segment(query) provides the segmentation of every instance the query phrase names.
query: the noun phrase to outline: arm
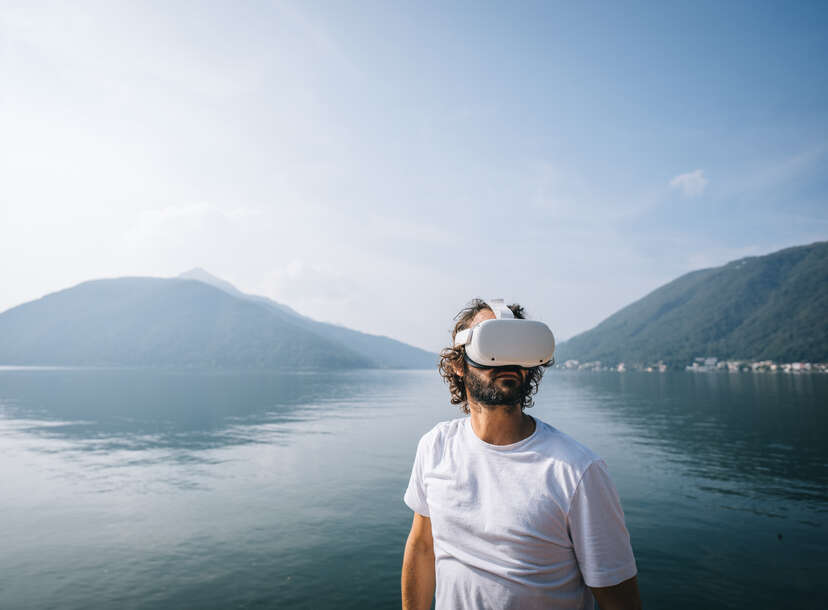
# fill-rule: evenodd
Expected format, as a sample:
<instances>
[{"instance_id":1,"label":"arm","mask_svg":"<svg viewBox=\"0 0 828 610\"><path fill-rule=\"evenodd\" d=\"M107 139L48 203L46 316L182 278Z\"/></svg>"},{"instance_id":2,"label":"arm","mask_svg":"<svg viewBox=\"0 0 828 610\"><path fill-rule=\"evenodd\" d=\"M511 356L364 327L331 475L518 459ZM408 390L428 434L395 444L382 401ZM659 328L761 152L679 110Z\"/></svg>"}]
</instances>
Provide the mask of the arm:
<instances>
[{"instance_id":1,"label":"arm","mask_svg":"<svg viewBox=\"0 0 828 610\"><path fill-rule=\"evenodd\" d=\"M589 587L601 610L641 610L642 606L638 588L637 577L635 576L614 586L602 587Z\"/></svg>"},{"instance_id":2,"label":"arm","mask_svg":"<svg viewBox=\"0 0 828 610\"><path fill-rule=\"evenodd\" d=\"M411 530L406 543L403 562L401 582L403 610L429 610L435 591L435 561L430 519L415 512Z\"/></svg>"},{"instance_id":3,"label":"arm","mask_svg":"<svg viewBox=\"0 0 828 610\"><path fill-rule=\"evenodd\" d=\"M589 466L582 477L571 502L568 518L570 534L574 550L585 584L589 587L602 610L637 610L641 608L637 579L637 570L618 494L603 461L596 461Z\"/></svg>"}]
</instances>

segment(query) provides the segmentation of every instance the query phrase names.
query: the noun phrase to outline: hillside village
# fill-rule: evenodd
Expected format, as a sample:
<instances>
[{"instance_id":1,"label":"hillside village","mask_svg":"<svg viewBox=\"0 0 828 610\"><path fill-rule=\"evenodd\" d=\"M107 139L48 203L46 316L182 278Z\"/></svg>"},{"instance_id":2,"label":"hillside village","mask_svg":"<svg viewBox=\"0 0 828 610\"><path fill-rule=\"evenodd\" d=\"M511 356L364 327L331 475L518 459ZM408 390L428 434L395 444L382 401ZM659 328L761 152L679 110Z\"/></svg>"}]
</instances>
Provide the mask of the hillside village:
<instances>
[{"instance_id":1,"label":"hillside village","mask_svg":"<svg viewBox=\"0 0 828 610\"><path fill-rule=\"evenodd\" d=\"M787 363L779 363L769 360L758 361L742 360L720 360L715 357L696 357L692 363L683 369L690 372L707 373L723 372L736 373L741 372L798 374L805 373L828 373L828 363L795 362ZM612 365L598 361L584 362L571 359L555 366L556 369L594 371L611 371L622 372L631 371L654 372L664 372L677 369L668 365L661 361L653 364L642 364L638 363L630 364L622 362Z\"/></svg>"}]
</instances>

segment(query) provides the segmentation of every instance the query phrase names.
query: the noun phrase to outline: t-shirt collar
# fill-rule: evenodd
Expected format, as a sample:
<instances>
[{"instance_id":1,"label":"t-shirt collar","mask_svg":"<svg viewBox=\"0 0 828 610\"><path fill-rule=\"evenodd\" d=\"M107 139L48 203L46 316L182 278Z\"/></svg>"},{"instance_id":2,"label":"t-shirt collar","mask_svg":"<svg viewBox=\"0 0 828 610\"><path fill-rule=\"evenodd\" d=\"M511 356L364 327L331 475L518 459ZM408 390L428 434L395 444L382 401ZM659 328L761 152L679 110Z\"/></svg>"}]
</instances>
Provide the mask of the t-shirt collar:
<instances>
[{"instance_id":1,"label":"t-shirt collar","mask_svg":"<svg viewBox=\"0 0 828 610\"><path fill-rule=\"evenodd\" d=\"M503 445L496 445L484 441L477 436L472 427L470 417L466 417L463 423L464 433L470 438L471 442L475 443L489 450L500 452L511 452L522 448L530 443L539 433L541 422L535 418L532 418L535 424L534 431L526 438L511 444Z\"/></svg>"}]
</instances>

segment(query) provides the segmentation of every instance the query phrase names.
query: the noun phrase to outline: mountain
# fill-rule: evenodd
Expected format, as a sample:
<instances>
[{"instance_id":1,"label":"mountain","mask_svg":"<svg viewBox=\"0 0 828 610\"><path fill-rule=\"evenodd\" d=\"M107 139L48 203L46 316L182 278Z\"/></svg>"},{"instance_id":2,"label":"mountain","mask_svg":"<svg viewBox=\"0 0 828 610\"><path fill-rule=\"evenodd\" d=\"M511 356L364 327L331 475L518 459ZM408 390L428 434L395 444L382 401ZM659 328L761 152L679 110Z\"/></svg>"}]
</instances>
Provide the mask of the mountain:
<instances>
[{"instance_id":1,"label":"mountain","mask_svg":"<svg viewBox=\"0 0 828 610\"><path fill-rule=\"evenodd\" d=\"M360 332L338 325L317 321L300 314L288 306L261 296L244 294L228 282L217 277L200 268L195 268L179 275L178 277L198 280L220 289L234 296L260 304L293 317L296 324L326 339L342 344L370 361L378 368L435 368L437 361L437 355L387 337Z\"/></svg>"},{"instance_id":2,"label":"mountain","mask_svg":"<svg viewBox=\"0 0 828 610\"><path fill-rule=\"evenodd\" d=\"M245 294L228 282L211 274L202 268L197 267L176 276L183 279L191 279L199 281L218 288L223 291L234 296L252 301L269 305L280 311L294 316L300 318L305 318L288 306L275 302L265 297Z\"/></svg>"},{"instance_id":3,"label":"mountain","mask_svg":"<svg viewBox=\"0 0 828 610\"><path fill-rule=\"evenodd\" d=\"M663 286L614 314L592 329L574 337L561 345L559 361L574 359L607 363L653 363L661 360L673 366L683 366L700 356L712 356L725 359L828 362L828 241L790 248L762 256L744 258L719 267L691 272Z\"/></svg>"},{"instance_id":4,"label":"mountain","mask_svg":"<svg viewBox=\"0 0 828 610\"><path fill-rule=\"evenodd\" d=\"M134 277L89 281L7 310L0 315L0 365L106 365L305 369L377 368L377 360L365 357L342 342L327 338L308 329L297 314L219 289L204 282L190 279Z\"/></svg>"}]
</instances>

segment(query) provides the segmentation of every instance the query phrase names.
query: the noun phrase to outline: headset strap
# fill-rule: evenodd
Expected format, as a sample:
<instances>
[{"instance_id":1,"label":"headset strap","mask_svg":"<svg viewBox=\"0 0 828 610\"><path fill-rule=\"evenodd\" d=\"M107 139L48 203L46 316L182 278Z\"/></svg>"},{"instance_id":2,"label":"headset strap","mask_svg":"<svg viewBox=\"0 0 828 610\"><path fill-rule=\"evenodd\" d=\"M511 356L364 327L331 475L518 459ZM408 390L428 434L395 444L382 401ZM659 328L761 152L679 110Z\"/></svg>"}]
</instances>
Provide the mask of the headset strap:
<instances>
[{"instance_id":1,"label":"headset strap","mask_svg":"<svg viewBox=\"0 0 828 610\"><path fill-rule=\"evenodd\" d=\"M455 347L468 344L470 341L473 329L471 328L467 328L458 332L455 337L454 345Z\"/></svg>"},{"instance_id":2,"label":"headset strap","mask_svg":"<svg viewBox=\"0 0 828 610\"><path fill-rule=\"evenodd\" d=\"M488 307L494 312L496 319L513 319L514 317L513 313L505 303L504 299L499 298L497 299L490 299L485 301Z\"/></svg>"},{"instance_id":3,"label":"headset strap","mask_svg":"<svg viewBox=\"0 0 828 610\"><path fill-rule=\"evenodd\" d=\"M503 299L490 299L484 302L494 312L496 319L514 319L513 313L505 303ZM460 331L456 334L454 342L455 347L468 344L471 340L474 328L468 328Z\"/></svg>"}]
</instances>

